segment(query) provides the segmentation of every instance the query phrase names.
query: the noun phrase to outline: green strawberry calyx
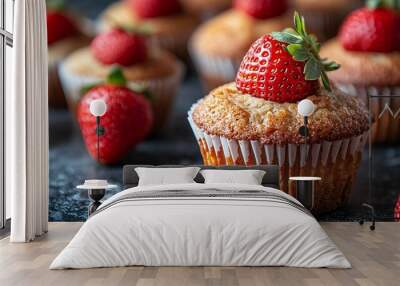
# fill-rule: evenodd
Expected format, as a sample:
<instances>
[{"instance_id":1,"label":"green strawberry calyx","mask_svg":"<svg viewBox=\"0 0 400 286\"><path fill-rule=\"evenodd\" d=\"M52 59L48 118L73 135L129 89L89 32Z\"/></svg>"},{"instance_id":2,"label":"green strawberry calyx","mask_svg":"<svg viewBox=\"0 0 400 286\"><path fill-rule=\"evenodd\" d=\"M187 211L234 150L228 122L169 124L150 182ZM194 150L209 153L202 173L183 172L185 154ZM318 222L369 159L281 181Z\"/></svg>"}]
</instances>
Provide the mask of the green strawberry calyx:
<instances>
[{"instance_id":1,"label":"green strawberry calyx","mask_svg":"<svg viewBox=\"0 0 400 286\"><path fill-rule=\"evenodd\" d=\"M396 9L400 10L400 0L367 0L366 5L368 8L372 9L383 8Z\"/></svg>"},{"instance_id":2,"label":"green strawberry calyx","mask_svg":"<svg viewBox=\"0 0 400 286\"><path fill-rule=\"evenodd\" d=\"M320 44L315 36L307 33L304 17L300 16L298 12L294 12L294 28L288 28L280 32L272 32L271 34L273 38L281 42L288 44L286 49L293 57L297 61L305 62L304 73L306 80L316 80L320 79L325 89L329 91L332 91L331 85L328 77L327 72L336 70L340 68L340 65L333 61L329 61L328 59L321 59L319 54L320 50Z\"/></svg>"},{"instance_id":3,"label":"green strawberry calyx","mask_svg":"<svg viewBox=\"0 0 400 286\"><path fill-rule=\"evenodd\" d=\"M95 87L99 86L103 84L108 84L118 86L127 86L128 84L128 83L124 75L122 69L118 66L114 66L111 70L106 79L104 82L99 82L83 86L80 93L83 95L85 94ZM152 102L152 95L150 91L147 86L148 85L143 84L133 83L129 83L129 88L130 89L136 93L141 94L147 99Z\"/></svg>"},{"instance_id":4,"label":"green strawberry calyx","mask_svg":"<svg viewBox=\"0 0 400 286\"><path fill-rule=\"evenodd\" d=\"M144 37L150 36L150 35L154 33L153 28L148 24L141 24L139 25L120 25L119 27L128 33L138 35Z\"/></svg>"},{"instance_id":5,"label":"green strawberry calyx","mask_svg":"<svg viewBox=\"0 0 400 286\"><path fill-rule=\"evenodd\" d=\"M121 68L117 66L116 66L112 68L106 79L106 83L108 84L122 86L126 86L127 82L127 81L125 77Z\"/></svg>"},{"instance_id":6,"label":"green strawberry calyx","mask_svg":"<svg viewBox=\"0 0 400 286\"><path fill-rule=\"evenodd\" d=\"M65 1L63 0L46 0L46 7L48 10L57 11L63 11L65 8Z\"/></svg>"}]
</instances>

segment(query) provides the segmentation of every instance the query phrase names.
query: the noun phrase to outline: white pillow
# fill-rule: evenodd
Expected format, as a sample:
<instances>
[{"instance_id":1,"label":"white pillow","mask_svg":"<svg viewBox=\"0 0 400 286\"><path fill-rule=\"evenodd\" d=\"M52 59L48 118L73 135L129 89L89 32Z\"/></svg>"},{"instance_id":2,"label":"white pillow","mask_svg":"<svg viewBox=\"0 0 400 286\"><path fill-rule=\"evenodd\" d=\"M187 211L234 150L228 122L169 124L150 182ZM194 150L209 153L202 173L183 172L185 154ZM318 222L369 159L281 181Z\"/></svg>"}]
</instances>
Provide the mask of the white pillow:
<instances>
[{"instance_id":1,"label":"white pillow","mask_svg":"<svg viewBox=\"0 0 400 286\"><path fill-rule=\"evenodd\" d=\"M199 173L201 173L205 180L205 184L216 183L230 183L239 184L258 185L262 185L262 180L266 172L261 170L221 170L209 169L207 170L203 170Z\"/></svg>"},{"instance_id":2,"label":"white pillow","mask_svg":"<svg viewBox=\"0 0 400 286\"><path fill-rule=\"evenodd\" d=\"M195 183L194 179L198 173L200 169L199 167L193 167L171 168L156 168L137 167L135 170L139 176L139 180L138 185L140 186L159 185L172 184L176 184Z\"/></svg>"}]
</instances>

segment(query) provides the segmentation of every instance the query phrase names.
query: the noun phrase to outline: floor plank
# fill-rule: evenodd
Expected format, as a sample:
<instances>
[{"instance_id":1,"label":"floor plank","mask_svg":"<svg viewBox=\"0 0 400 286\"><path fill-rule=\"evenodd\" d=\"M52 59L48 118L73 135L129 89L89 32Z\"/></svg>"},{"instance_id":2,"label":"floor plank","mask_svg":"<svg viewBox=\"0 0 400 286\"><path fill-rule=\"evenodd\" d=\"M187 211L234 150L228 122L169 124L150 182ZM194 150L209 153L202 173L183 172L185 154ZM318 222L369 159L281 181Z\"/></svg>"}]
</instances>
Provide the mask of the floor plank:
<instances>
[{"instance_id":1,"label":"floor plank","mask_svg":"<svg viewBox=\"0 0 400 286\"><path fill-rule=\"evenodd\" d=\"M378 223L376 231L370 232L367 226L360 226L355 223L337 223L321 223L324 229L352 263L353 268L348 270L332 269L313 269L274 267L134 267L99 269L49 271L48 267L57 254L63 249L80 227L82 223L50 223L49 233L29 244L10 244L8 238L0 240L0 286L39 286L106 285L167 286L218 286L222 285L231 286L301 285L308 286L332 285L361 286L400 286L398 275L400 271L400 223Z\"/></svg>"}]
</instances>

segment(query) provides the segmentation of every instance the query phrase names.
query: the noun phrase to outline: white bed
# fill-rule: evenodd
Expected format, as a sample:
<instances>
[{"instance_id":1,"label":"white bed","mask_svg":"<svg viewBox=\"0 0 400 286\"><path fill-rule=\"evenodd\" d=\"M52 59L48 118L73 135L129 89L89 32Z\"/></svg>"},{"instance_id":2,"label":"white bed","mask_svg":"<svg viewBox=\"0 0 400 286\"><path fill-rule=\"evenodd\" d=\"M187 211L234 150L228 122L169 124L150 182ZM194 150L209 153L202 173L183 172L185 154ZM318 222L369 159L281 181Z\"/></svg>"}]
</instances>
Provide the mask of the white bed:
<instances>
[{"instance_id":1,"label":"white bed","mask_svg":"<svg viewBox=\"0 0 400 286\"><path fill-rule=\"evenodd\" d=\"M52 263L49 269L108 267L135 265L156 266L277 266L351 268L350 263L327 235L316 220L293 198L276 189L262 186L233 184L192 184L183 184L133 187L106 200L99 209L81 228L74 238Z\"/></svg>"}]
</instances>

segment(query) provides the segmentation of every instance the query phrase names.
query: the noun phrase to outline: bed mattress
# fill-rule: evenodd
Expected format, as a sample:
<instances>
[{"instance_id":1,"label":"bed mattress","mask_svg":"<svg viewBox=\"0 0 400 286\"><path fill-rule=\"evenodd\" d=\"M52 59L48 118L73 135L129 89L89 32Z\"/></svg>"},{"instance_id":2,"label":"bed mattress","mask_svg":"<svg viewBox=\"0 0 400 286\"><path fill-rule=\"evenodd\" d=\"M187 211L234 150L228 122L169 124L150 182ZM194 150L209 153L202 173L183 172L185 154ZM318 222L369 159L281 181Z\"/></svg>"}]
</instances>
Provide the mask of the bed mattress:
<instances>
[{"instance_id":1,"label":"bed mattress","mask_svg":"<svg viewBox=\"0 0 400 286\"><path fill-rule=\"evenodd\" d=\"M184 184L136 187L119 193L105 201L100 207L84 224L72 240L51 264L50 269L112 267L140 265L149 266L278 266L346 268L351 267L349 262L327 235L312 215L294 198L276 189L261 186L232 184L194 184Z\"/></svg>"}]
</instances>

